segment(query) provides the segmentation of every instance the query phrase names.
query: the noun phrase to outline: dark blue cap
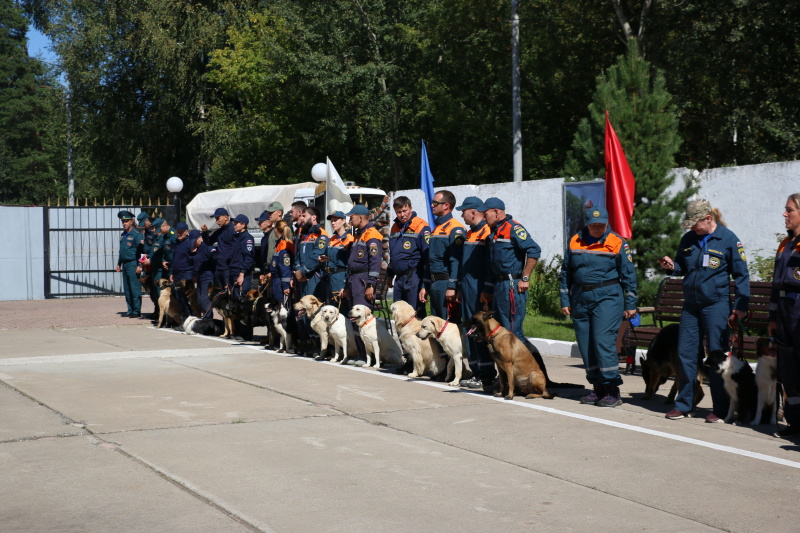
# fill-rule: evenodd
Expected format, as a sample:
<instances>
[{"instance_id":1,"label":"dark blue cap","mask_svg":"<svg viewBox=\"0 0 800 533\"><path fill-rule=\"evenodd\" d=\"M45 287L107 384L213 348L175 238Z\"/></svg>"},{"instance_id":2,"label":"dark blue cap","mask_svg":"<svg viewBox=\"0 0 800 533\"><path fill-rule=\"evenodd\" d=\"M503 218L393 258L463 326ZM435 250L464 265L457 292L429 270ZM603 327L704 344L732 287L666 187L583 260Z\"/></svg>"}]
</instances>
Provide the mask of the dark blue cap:
<instances>
[{"instance_id":1,"label":"dark blue cap","mask_svg":"<svg viewBox=\"0 0 800 533\"><path fill-rule=\"evenodd\" d=\"M149 218L149 214L143 211L138 214L137 217L136 217L139 222L141 222Z\"/></svg>"},{"instance_id":2,"label":"dark blue cap","mask_svg":"<svg viewBox=\"0 0 800 533\"><path fill-rule=\"evenodd\" d=\"M200 231L195 229L196 230L191 230L189 233L188 239L193 242L201 236L201 232Z\"/></svg>"},{"instance_id":3,"label":"dark blue cap","mask_svg":"<svg viewBox=\"0 0 800 533\"><path fill-rule=\"evenodd\" d=\"M249 224L249 218L243 214L240 214L235 217L231 220L234 222L244 223L245 225Z\"/></svg>"},{"instance_id":4,"label":"dark blue cap","mask_svg":"<svg viewBox=\"0 0 800 533\"><path fill-rule=\"evenodd\" d=\"M484 212L490 209L496 209L505 210L505 205L503 201L496 197L492 197L483 202L483 206L478 211Z\"/></svg>"},{"instance_id":5,"label":"dark blue cap","mask_svg":"<svg viewBox=\"0 0 800 533\"><path fill-rule=\"evenodd\" d=\"M362 205L354 205L354 206L346 215L346 216L357 215L368 216L369 212L366 206Z\"/></svg>"},{"instance_id":6,"label":"dark blue cap","mask_svg":"<svg viewBox=\"0 0 800 533\"><path fill-rule=\"evenodd\" d=\"M176 225L175 229L178 231L185 231L189 230L188 224L185 222L178 222Z\"/></svg>"},{"instance_id":7,"label":"dark blue cap","mask_svg":"<svg viewBox=\"0 0 800 533\"><path fill-rule=\"evenodd\" d=\"M119 212L118 213L118 218L124 221L125 220L131 220L135 217L133 215L130 211L124 210Z\"/></svg>"},{"instance_id":8,"label":"dark blue cap","mask_svg":"<svg viewBox=\"0 0 800 533\"><path fill-rule=\"evenodd\" d=\"M347 216L341 211L336 211L325 217L328 219L326 220L331 220L333 218L339 218L343 219Z\"/></svg>"},{"instance_id":9,"label":"dark blue cap","mask_svg":"<svg viewBox=\"0 0 800 533\"><path fill-rule=\"evenodd\" d=\"M219 216L229 216L229 215L228 211L224 208L217 208L211 218L215 218Z\"/></svg>"},{"instance_id":10,"label":"dark blue cap","mask_svg":"<svg viewBox=\"0 0 800 533\"><path fill-rule=\"evenodd\" d=\"M265 221L270 219L271 212L269 211L263 211L256 220L258 222Z\"/></svg>"},{"instance_id":11,"label":"dark blue cap","mask_svg":"<svg viewBox=\"0 0 800 533\"><path fill-rule=\"evenodd\" d=\"M608 214L606 209L602 207L590 207L586 212L585 219L587 224L597 223L608 224Z\"/></svg>"},{"instance_id":12,"label":"dark blue cap","mask_svg":"<svg viewBox=\"0 0 800 533\"><path fill-rule=\"evenodd\" d=\"M478 197L473 196L469 196L464 199L462 205L455 208L456 210L463 211L467 209L475 209L481 211L483 203Z\"/></svg>"},{"instance_id":13,"label":"dark blue cap","mask_svg":"<svg viewBox=\"0 0 800 533\"><path fill-rule=\"evenodd\" d=\"M153 223L153 227L154 226L158 228L166 222L163 218L156 218Z\"/></svg>"}]
</instances>

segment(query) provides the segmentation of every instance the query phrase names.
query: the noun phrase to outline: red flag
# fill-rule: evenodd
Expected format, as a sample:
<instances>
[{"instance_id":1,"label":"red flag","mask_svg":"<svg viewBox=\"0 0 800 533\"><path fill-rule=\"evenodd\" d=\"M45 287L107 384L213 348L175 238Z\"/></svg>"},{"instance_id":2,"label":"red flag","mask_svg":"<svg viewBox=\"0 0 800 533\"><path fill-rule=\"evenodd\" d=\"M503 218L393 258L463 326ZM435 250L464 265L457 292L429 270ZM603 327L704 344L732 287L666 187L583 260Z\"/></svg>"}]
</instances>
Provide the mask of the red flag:
<instances>
[{"instance_id":1,"label":"red flag","mask_svg":"<svg viewBox=\"0 0 800 533\"><path fill-rule=\"evenodd\" d=\"M612 229L625 239L630 239L632 235L632 217L634 205L635 180L625 156L624 152L616 134L609 120L608 111L606 111L605 138L606 193L606 206L609 216L609 223Z\"/></svg>"}]
</instances>

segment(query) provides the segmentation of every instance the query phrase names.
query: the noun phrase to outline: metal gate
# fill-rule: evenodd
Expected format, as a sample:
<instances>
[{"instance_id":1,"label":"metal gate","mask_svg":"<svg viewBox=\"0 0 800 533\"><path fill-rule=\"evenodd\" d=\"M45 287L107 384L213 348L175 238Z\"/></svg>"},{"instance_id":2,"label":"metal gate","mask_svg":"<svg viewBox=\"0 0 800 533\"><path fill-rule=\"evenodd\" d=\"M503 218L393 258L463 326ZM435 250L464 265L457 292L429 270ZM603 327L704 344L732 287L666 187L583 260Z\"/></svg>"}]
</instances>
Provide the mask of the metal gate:
<instances>
[{"instance_id":1,"label":"metal gate","mask_svg":"<svg viewBox=\"0 0 800 533\"><path fill-rule=\"evenodd\" d=\"M128 206L95 206L43 207L44 259L44 286L45 298L101 296L123 294L121 275L115 271L119 250L120 221L117 215L120 210L127 210L136 215L142 211L159 216L174 209L172 206L160 205Z\"/></svg>"}]
</instances>

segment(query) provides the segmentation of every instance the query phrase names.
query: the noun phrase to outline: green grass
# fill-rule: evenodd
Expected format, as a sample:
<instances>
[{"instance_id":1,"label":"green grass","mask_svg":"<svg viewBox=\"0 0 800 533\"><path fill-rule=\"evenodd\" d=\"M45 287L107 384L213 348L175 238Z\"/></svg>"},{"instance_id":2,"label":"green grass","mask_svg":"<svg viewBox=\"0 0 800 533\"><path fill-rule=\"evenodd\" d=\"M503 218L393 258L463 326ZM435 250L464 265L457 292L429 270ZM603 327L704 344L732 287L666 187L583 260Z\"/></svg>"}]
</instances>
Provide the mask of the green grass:
<instances>
[{"instance_id":1,"label":"green grass","mask_svg":"<svg viewBox=\"0 0 800 533\"><path fill-rule=\"evenodd\" d=\"M576 341L572 321L568 318L556 318L528 313L525 318L523 325L523 330L526 336L572 342Z\"/></svg>"}]
</instances>

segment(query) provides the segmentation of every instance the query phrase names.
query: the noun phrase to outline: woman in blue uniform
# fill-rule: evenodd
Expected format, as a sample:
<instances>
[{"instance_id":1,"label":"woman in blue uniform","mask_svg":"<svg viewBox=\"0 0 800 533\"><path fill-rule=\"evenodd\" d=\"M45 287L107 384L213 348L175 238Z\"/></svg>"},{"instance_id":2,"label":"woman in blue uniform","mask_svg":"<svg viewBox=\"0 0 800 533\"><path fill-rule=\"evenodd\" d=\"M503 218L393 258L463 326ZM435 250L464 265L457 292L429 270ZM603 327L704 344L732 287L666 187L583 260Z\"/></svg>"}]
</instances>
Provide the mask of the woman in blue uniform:
<instances>
[{"instance_id":1,"label":"woman in blue uniform","mask_svg":"<svg viewBox=\"0 0 800 533\"><path fill-rule=\"evenodd\" d=\"M275 234L277 238L275 245L275 250L270 265L270 271L272 283L272 291L273 297L279 300L283 299L284 305L288 306L292 273L292 266L294 258L294 248L292 232L288 223L283 220L279 220L275 225Z\"/></svg>"},{"instance_id":2,"label":"woman in blue uniform","mask_svg":"<svg viewBox=\"0 0 800 533\"><path fill-rule=\"evenodd\" d=\"M788 235L779 246L776 257L770 302L768 331L778 343L778 366L779 380L783 385L787 398L784 414L788 426L775 434L779 437L791 437L800 435L800 364L798 364L798 352L800 352L800 193L795 193L787 199L783 216Z\"/></svg>"},{"instance_id":3,"label":"woman in blue uniform","mask_svg":"<svg viewBox=\"0 0 800 533\"><path fill-rule=\"evenodd\" d=\"M737 236L723 225L707 200L699 199L689 203L683 223L683 227L690 230L682 238L674 261L667 256L658 260L671 276L684 276L683 285L684 302L681 314L679 332L679 390L674 409L666 414L666 418L675 420L689 416L694 409L694 393L698 367L698 355L704 351L703 338L707 343L709 351L729 349L728 322L745 316L749 303L749 276L744 249ZM709 386L713 402L713 410L706 418L706 422L720 422L727 413L729 402L720 373L710 373ZM732 312L729 294L729 282L732 277L735 285L735 299Z\"/></svg>"},{"instance_id":4,"label":"woman in blue uniform","mask_svg":"<svg viewBox=\"0 0 800 533\"><path fill-rule=\"evenodd\" d=\"M329 238L327 253L318 259L325 263L324 271L326 275L326 303L338 306L341 298L340 292L344 289L347 275L347 264L350 253L350 248L355 239L352 234L347 231L346 218L342 211L336 211L326 218L331 221L333 235ZM349 305L343 302L339 312L346 314L349 313Z\"/></svg>"}]
</instances>

